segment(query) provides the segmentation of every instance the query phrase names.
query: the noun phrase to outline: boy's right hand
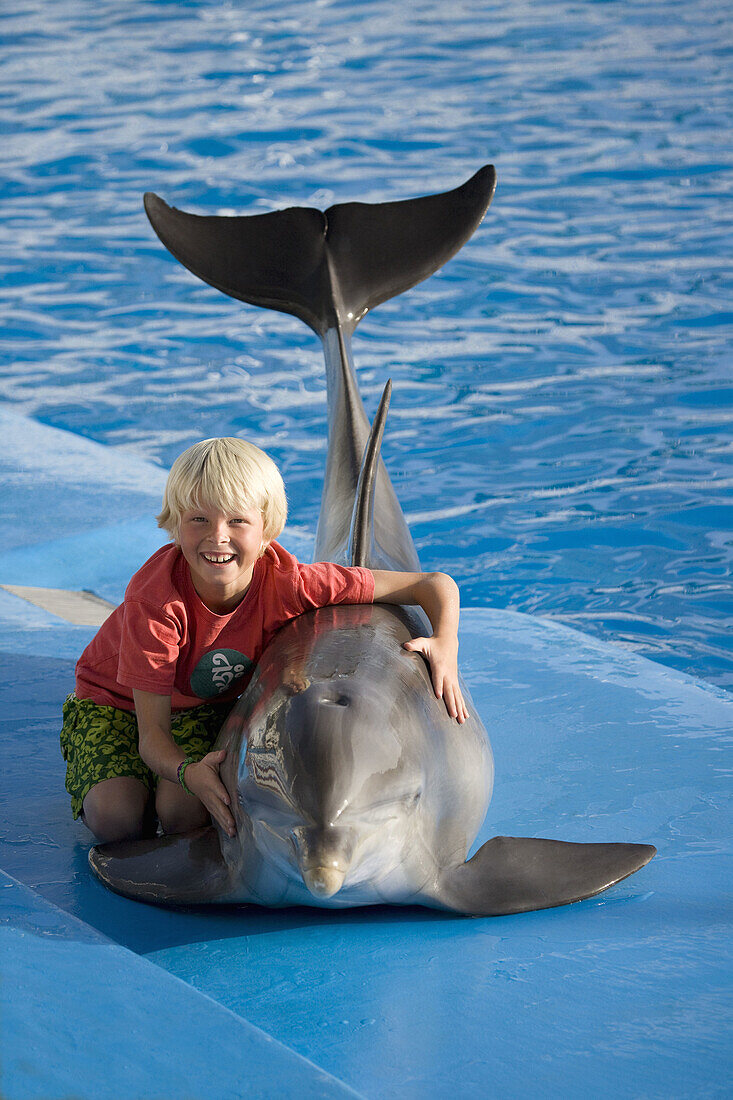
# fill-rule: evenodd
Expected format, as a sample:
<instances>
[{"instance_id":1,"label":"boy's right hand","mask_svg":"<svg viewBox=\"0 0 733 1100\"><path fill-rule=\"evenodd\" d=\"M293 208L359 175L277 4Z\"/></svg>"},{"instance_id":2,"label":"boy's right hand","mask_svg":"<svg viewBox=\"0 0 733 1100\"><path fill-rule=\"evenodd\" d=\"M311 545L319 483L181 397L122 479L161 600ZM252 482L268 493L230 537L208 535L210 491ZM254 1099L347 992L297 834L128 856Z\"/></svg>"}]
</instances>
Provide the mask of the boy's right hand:
<instances>
[{"instance_id":1,"label":"boy's right hand","mask_svg":"<svg viewBox=\"0 0 733 1100\"><path fill-rule=\"evenodd\" d=\"M208 753L200 762L189 764L185 771L185 782L190 791L199 799L221 827L231 837L235 836L236 832L234 819L230 811L230 798L219 776L219 767L225 758L226 749Z\"/></svg>"}]
</instances>

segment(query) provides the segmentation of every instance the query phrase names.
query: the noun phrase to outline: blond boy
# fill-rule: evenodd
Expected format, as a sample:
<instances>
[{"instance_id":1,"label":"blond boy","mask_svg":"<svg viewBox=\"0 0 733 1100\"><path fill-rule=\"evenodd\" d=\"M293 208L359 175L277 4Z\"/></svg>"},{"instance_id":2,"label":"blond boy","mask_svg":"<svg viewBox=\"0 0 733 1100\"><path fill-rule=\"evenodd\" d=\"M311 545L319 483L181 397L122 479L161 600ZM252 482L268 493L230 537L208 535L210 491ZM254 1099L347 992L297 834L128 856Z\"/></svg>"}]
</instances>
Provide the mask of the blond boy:
<instances>
[{"instance_id":1,"label":"blond boy","mask_svg":"<svg viewBox=\"0 0 733 1100\"><path fill-rule=\"evenodd\" d=\"M331 604L380 602L421 605L431 623L434 634L404 644L428 659L435 692L458 723L468 715L457 679L458 588L447 575L378 571L329 563L301 564L275 541L285 525L287 506L282 479L274 462L254 445L233 437L201 441L180 455L171 469L158 522L174 539L155 553L131 579L124 598L83 653L76 667L76 690L65 702L61 741L74 817L81 817L101 842L142 836L160 821L164 832L181 832L209 822L209 814L232 836L235 830L228 797L218 771L226 753L210 751L225 716L245 686L265 646L279 627L302 612Z\"/></svg>"}]
</instances>

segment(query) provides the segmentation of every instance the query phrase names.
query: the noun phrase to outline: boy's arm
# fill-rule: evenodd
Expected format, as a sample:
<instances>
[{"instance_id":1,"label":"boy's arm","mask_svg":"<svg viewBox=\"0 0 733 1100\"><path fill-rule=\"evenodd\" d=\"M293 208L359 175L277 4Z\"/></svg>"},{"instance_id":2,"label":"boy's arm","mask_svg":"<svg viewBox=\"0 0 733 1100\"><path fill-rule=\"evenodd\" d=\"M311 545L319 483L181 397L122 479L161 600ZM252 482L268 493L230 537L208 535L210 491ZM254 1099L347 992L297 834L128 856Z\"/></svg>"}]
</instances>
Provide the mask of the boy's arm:
<instances>
[{"instance_id":1,"label":"boy's arm","mask_svg":"<svg viewBox=\"0 0 733 1100\"><path fill-rule=\"evenodd\" d=\"M443 698L449 714L463 724L469 715L459 686L457 666L459 606L459 590L452 578L442 573L405 573L373 570L375 585L374 602L381 602L421 606L427 615L433 628L433 637L423 637L404 643L404 649L424 654L429 663L436 697Z\"/></svg>"},{"instance_id":2,"label":"boy's arm","mask_svg":"<svg viewBox=\"0 0 733 1100\"><path fill-rule=\"evenodd\" d=\"M145 764L158 776L178 785L177 769L186 756L171 736L171 697L134 689L133 696L139 731L139 753ZM188 765L185 772L186 787L195 795L229 835L235 835L234 820L229 809L230 801L226 789L220 779L218 769L226 755L225 749L205 755L201 761Z\"/></svg>"}]
</instances>

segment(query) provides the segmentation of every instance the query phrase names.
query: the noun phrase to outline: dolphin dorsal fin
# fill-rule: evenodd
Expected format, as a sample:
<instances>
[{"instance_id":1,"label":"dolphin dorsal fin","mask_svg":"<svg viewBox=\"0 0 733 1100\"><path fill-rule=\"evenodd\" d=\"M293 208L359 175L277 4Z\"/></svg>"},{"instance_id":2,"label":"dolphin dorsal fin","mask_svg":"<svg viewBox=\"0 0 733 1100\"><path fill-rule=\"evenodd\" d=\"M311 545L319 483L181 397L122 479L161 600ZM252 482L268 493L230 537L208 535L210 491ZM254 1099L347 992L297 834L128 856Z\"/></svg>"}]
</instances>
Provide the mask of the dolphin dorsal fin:
<instances>
[{"instance_id":1,"label":"dolphin dorsal fin","mask_svg":"<svg viewBox=\"0 0 733 1100\"><path fill-rule=\"evenodd\" d=\"M476 230L490 204L497 183L494 166L485 166L464 184L448 192L401 201L372 204L356 202L334 205L324 212L304 206L251 216L200 216L177 210L149 191L144 198L146 212L155 232L174 257L201 279L235 299L296 315L321 336L331 327L352 331L368 310L424 280L451 258Z\"/></svg>"},{"instance_id":2,"label":"dolphin dorsal fin","mask_svg":"<svg viewBox=\"0 0 733 1100\"><path fill-rule=\"evenodd\" d=\"M353 566L368 566L373 559L374 535L374 499L383 433L391 396L392 384L391 379L386 383L364 452L360 469L350 527L348 543L347 562Z\"/></svg>"}]
</instances>

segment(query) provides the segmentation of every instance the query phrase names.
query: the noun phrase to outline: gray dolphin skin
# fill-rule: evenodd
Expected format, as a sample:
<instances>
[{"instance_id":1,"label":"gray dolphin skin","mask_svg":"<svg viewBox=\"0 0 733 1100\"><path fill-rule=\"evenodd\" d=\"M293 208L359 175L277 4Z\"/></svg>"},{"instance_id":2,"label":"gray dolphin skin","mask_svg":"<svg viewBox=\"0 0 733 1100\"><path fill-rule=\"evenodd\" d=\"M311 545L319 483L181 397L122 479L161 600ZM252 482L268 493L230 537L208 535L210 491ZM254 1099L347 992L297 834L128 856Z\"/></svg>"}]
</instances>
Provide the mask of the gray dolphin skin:
<instances>
[{"instance_id":1,"label":"gray dolphin skin","mask_svg":"<svg viewBox=\"0 0 733 1100\"><path fill-rule=\"evenodd\" d=\"M424 659L401 648L404 641L431 631L420 609L378 605L328 607L302 615L281 629L263 653L252 680L224 725L215 748L228 750L221 774L231 798L237 831L232 839L213 826L185 834L97 846L90 853L91 867L105 885L124 896L158 904L251 903L266 906L308 905L335 908L379 904L422 905L469 915L501 915L551 907L591 897L641 868L656 852L644 844L578 844L542 839L494 837L466 863L466 855L484 820L493 785L493 762L488 736L464 687L470 717L460 726L434 695ZM145 209L160 240L193 273L230 296L298 316L323 339L328 397L328 452L314 559L410 572L421 569L413 541L379 453L390 394L388 383L371 431L358 389L351 358L351 334L368 310L429 276L452 256L478 227L494 194L496 175L489 165L453 191L401 202L341 204L324 211L302 208L244 217L202 217L174 210L153 194L145 195Z\"/></svg>"}]
</instances>

